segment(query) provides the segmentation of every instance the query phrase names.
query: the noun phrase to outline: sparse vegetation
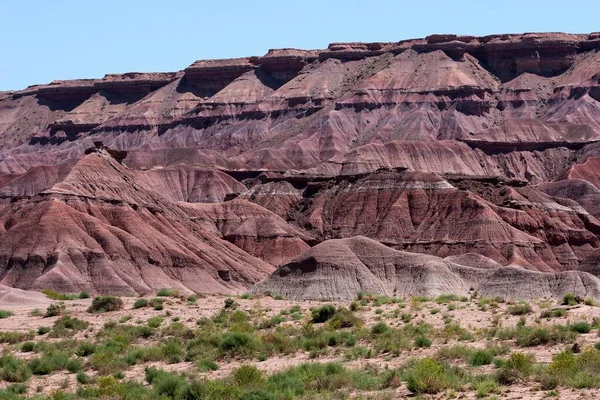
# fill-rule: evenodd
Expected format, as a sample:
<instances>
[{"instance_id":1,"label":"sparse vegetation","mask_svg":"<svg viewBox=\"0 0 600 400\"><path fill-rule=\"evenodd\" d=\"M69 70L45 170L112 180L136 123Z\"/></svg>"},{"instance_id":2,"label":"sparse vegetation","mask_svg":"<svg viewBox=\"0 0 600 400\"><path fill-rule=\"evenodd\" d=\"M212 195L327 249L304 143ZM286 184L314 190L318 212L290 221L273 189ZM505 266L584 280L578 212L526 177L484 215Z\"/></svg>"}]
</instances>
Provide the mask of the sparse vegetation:
<instances>
[{"instance_id":1,"label":"sparse vegetation","mask_svg":"<svg viewBox=\"0 0 600 400\"><path fill-rule=\"evenodd\" d=\"M509 306L507 310L508 313L512 315L524 315L528 314L532 312L532 309L530 304L526 302L519 302L517 303Z\"/></svg>"},{"instance_id":2,"label":"sparse vegetation","mask_svg":"<svg viewBox=\"0 0 600 400\"><path fill-rule=\"evenodd\" d=\"M89 293L85 292L75 293L60 293L54 290L50 289L45 289L41 291L49 298L53 300L64 301L80 299L85 299L90 297Z\"/></svg>"},{"instance_id":3,"label":"sparse vegetation","mask_svg":"<svg viewBox=\"0 0 600 400\"><path fill-rule=\"evenodd\" d=\"M123 307L123 301L119 297L111 296L101 296L93 299L91 306L86 310L90 313L101 313L121 310Z\"/></svg>"},{"instance_id":4,"label":"sparse vegetation","mask_svg":"<svg viewBox=\"0 0 600 400\"><path fill-rule=\"evenodd\" d=\"M66 312L66 307L64 303L51 303L47 308L45 315L45 317L52 317L62 315Z\"/></svg>"},{"instance_id":5,"label":"sparse vegetation","mask_svg":"<svg viewBox=\"0 0 600 400\"><path fill-rule=\"evenodd\" d=\"M329 304L319 307L312 310L312 323L323 323L327 321L335 315L336 309L334 305Z\"/></svg>"},{"instance_id":6,"label":"sparse vegetation","mask_svg":"<svg viewBox=\"0 0 600 400\"><path fill-rule=\"evenodd\" d=\"M164 289L160 289L156 294L156 296L161 297L172 297L177 295L178 294L178 290L173 288L168 289L166 288L162 288Z\"/></svg>"},{"instance_id":7,"label":"sparse vegetation","mask_svg":"<svg viewBox=\"0 0 600 400\"><path fill-rule=\"evenodd\" d=\"M118 314L86 313L81 305L54 303L60 311L54 320L31 319L32 323L45 320L52 328L36 325L33 332L0 332L3 353L0 357L0 379L7 381L22 395L35 392L39 377L52 376L51 400L60 391L67 398L155 398L184 400L202 397L235 399L392 398L396 388L404 385L417 396L454 396L488 398L501 395L507 386L519 384L548 392L557 388L599 388L600 381L600 343L590 349L577 337L595 331L600 325L600 314L586 316L589 308L569 309L569 320L560 320L565 309L554 302L508 302L478 297L475 301L447 294L431 299L416 297L406 304L395 298L362 294L361 298L347 305L319 304L306 313L306 307L284 301L275 303L270 299L233 297L208 299L214 306L214 313L196 321L189 318L189 310L195 310L194 299L178 295L168 299L169 311L152 310L156 304L163 305L163 298L131 299L126 312ZM301 356L321 360L313 364L298 364L265 374L261 365L276 356L291 360ZM556 355L550 363L537 362L530 354L543 345L552 348ZM416 349L440 348L413 352L417 358L395 363L394 367L379 367L380 362L406 356ZM162 371L185 361L184 374ZM325 357L340 359L341 363L324 363ZM232 371L217 379L212 371ZM146 371L144 377L131 379L140 370ZM111 309L110 303L102 301L101 310ZM462 319L470 313L479 313L477 317ZM240 365L232 370L227 364L232 362ZM0 399L8 391L0 389ZM47 390L40 388L44 400Z\"/></svg>"}]
</instances>

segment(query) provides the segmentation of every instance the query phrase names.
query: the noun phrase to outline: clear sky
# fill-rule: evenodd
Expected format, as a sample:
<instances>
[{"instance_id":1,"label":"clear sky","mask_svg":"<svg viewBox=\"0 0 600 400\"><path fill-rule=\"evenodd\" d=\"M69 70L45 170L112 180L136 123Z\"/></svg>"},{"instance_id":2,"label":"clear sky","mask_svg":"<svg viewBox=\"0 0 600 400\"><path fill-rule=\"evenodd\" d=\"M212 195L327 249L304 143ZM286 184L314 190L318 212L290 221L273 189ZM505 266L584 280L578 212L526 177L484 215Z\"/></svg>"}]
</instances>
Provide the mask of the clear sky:
<instances>
[{"instance_id":1,"label":"clear sky","mask_svg":"<svg viewBox=\"0 0 600 400\"><path fill-rule=\"evenodd\" d=\"M454 1L350 0L338 1L318 0L280 1L196 0L0 0L0 90L14 90L38 83L47 83L55 79L98 78L107 73L166 71L181 70L197 59L263 55L270 48L292 47L308 49L323 48L334 41L395 41L426 36L435 33L480 34L555 31L582 33L600 31L600 0L548 0Z\"/></svg>"}]
</instances>

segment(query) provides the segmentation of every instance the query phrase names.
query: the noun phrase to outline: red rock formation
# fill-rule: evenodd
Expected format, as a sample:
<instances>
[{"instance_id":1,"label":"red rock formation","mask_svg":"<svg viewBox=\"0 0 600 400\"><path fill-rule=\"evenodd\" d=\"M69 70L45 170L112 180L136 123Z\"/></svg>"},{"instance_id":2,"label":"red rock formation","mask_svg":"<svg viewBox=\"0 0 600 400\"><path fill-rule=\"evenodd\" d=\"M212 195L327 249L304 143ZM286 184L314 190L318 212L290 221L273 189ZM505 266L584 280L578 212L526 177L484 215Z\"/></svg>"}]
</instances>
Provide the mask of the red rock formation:
<instances>
[{"instance_id":1,"label":"red rock formation","mask_svg":"<svg viewBox=\"0 0 600 400\"><path fill-rule=\"evenodd\" d=\"M0 235L0 281L23 288L51 285L67 289L143 292L159 286L161 281L203 291L240 291L263 277L269 270L324 240L363 235L398 249L444 257L461 263L512 266L544 271L584 268L595 273L600 245L600 176L600 34L527 33L481 37L441 35L392 43L334 43L324 50L278 49L261 56L224 60L199 60L180 72L111 74L101 79L58 81L13 92L0 92L0 219L5 223ZM96 141L127 156L121 165L104 152L84 156ZM47 223L31 243L27 235L42 218ZM64 229L56 229L61 214L65 219ZM152 279L144 268L149 268L161 278Z\"/></svg>"}]
</instances>

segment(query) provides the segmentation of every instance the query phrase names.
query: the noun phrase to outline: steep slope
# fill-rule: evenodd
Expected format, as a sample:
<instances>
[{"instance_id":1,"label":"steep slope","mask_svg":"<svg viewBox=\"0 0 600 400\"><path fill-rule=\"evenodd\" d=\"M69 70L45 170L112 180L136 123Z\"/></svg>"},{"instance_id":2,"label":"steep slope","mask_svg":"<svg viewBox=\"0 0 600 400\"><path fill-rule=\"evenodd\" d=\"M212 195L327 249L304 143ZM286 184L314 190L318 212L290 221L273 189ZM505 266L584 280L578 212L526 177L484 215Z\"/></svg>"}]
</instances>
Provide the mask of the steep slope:
<instances>
[{"instance_id":1,"label":"steep slope","mask_svg":"<svg viewBox=\"0 0 600 400\"><path fill-rule=\"evenodd\" d=\"M237 292L259 280L272 270L271 266L206 230L181 208L160 193L147 188L144 181L147 177L120 165L104 151L83 157L54 182L29 198L13 201L0 210L0 282L10 286L32 289L51 287L70 292L81 290L108 293L144 293L163 287L178 287L199 292Z\"/></svg>"}]
</instances>

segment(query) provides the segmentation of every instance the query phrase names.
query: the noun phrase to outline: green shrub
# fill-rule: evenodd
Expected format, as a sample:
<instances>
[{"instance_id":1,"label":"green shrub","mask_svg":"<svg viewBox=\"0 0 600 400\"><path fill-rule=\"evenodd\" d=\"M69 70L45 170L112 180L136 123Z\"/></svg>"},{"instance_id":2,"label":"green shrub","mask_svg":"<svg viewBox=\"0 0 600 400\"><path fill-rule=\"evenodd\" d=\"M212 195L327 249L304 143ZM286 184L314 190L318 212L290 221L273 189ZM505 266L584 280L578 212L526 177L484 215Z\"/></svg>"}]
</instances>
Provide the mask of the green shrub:
<instances>
[{"instance_id":1,"label":"green shrub","mask_svg":"<svg viewBox=\"0 0 600 400\"><path fill-rule=\"evenodd\" d=\"M521 347L531 347L548 344L565 343L572 341L575 337L576 333L568 329L568 327L558 326L553 326L549 327L538 327L534 328L530 327L520 327L515 332L516 340L516 344Z\"/></svg>"},{"instance_id":2,"label":"green shrub","mask_svg":"<svg viewBox=\"0 0 600 400\"><path fill-rule=\"evenodd\" d=\"M418 348L427 348L431 347L432 341L428 338L424 336L420 336L416 338L415 339L415 346Z\"/></svg>"},{"instance_id":3,"label":"green shrub","mask_svg":"<svg viewBox=\"0 0 600 400\"><path fill-rule=\"evenodd\" d=\"M237 304L233 298L226 298L224 302L224 308L227 309L235 309L237 308Z\"/></svg>"},{"instance_id":4,"label":"green shrub","mask_svg":"<svg viewBox=\"0 0 600 400\"><path fill-rule=\"evenodd\" d=\"M172 297L178 294L178 290L174 288L169 289L165 288L163 288L158 291L156 295L160 297Z\"/></svg>"},{"instance_id":5,"label":"green shrub","mask_svg":"<svg viewBox=\"0 0 600 400\"><path fill-rule=\"evenodd\" d=\"M489 350L482 349L480 350L475 350L469 357L468 361L471 366L479 366L491 364L495 355Z\"/></svg>"},{"instance_id":6,"label":"green shrub","mask_svg":"<svg viewBox=\"0 0 600 400\"><path fill-rule=\"evenodd\" d=\"M86 341L84 341L79 344L79 347L75 350L75 354L76 354L81 357L86 357L91 355L95 352L97 347L94 343Z\"/></svg>"},{"instance_id":7,"label":"green shrub","mask_svg":"<svg viewBox=\"0 0 600 400\"><path fill-rule=\"evenodd\" d=\"M378 322L371 327L371 334L374 335L380 335L388 331L389 329L388 325L384 322Z\"/></svg>"},{"instance_id":8,"label":"green shrub","mask_svg":"<svg viewBox=\"0 0 600 400\"><path fill-rule=\"evenodd\" d=\"M449 347L442 347L437 353L436 357L443 360L451 360L462 359L466 360L473 354L474 350L469 347L461 345L456 345Z\"/></svg>"},{"instance_id":9,"label":"green shrub","mask_svg":"<svg viewBox=\"0 0 600 400\"><path fill-rule=\"evenodd\" d=\"M566 310L559 308L551 310L545 310L541 313L540 317L543 318L557 318L562 317L566 315Z\"/></svg>"},{"instance_id":10,"label":"green shrub","mask_svg":"<svg viewBox=\"0 0 600 400\"><path fill-rule=\"evenodd\" d=\"M157 328L161 325L164 320L164 318L157 316L156 316L149 318L147 321L148 326L151 328Z\"/></svg>"},{"instance_id":11,"label":"green shrub","mask_svg":"<svg viewBox=\"0 0 600 400\"><path fill-rule=\"evenodd\" d=\"M202 360L198 361L197 366L200 372L216 371L219 368L217 363L213 361L209 360Z\"/></svg>"},{"instance_id":12,"label":"green shrub","mask_svg":"<svg viewBox=\"0 0 600 400\"><path fill-rule=\"evenodd\" d=\"M436 303L441 304L447 304L451 302L460 301L463 299L459 296L454 294L443 294L438 296L435 300Z\"/></svg>"},{"instance_id":13,"label":"green shrub","mask_svg":"<svg viewBox=\"0 0 600 400\"><path fill-rule=\"evenodd\" d=\"M334 305L329 304L319 307L312 309L312 323L323 323L329 320L336 313L336 309Z\"/></svg>"},{"instance_id":14,"label":"green shrub","mask_svg":"<svg viewBox=\"0 0 600 400\"><path fill-rule=\"evenodd\" d=\"M62 301L80 299L85 299L90 297L89 293L84 291L79 293L61 293L51 289L45 289L41 292L51 299L56 300Z\"/></svg>"},{"instance_id":15,"label":"green shrub","mask_svg":"<svg viewBox=\"0 0 600 400\"><path fill-rule=\"evenodd\" d=\"M448 367L431 358L424 358L413 362L412 364L405 372L408 390L416 394L436 394L454 386L456 386L452 374L448 372Z\"/></svg>"},{"instance_id":16,"label":"green shrub","mask_svg":"<svg viewBox=\"0 0 600 400\"><path fill-rule=\"evenodd\" d=\"M588 323L584 321L580 321L569 325L569 329L574 332L580 333L581 334L588 333L590 332L592 328L589 323Z\"/></svg>"},{"instance_id":17,"label":"green shrub","mask_svg":"<svg viewBox=\"0 0 600 400\"><path fill-rule=\"evenodd\" d=\"M45 317L52 317L62 315L66 310L65 304L63 303L51 303L47 308L45 315Z\"/></svg>"},{"instance_id":18,"label":"green shrub","mask_svg":"<svg viewBox=\"0 0 600 400\"><path fill-rule=\"evenodd\" d=\"M0 343L14 344L33 339L35 335L34 332L29 332L25 333L21 332L0 332Z\"/></svg>"},{"instance_id":19,"label":"green shrub","mask_svg":"<svg viewBox=\"0 0 600 400\"><path fill-rule=\"evenodd\" d=\"M566 293L563 297L562 305L563 304L564 305L573 306L582 302L584 301L578 296L573 295L575 294L570 293Z\"/></svg>"},{"instance_id":20,"label":"green shrub","mask_svg":"<svg viewBox=\"0 0 600 400\"><path fill-rule=\"evenodd\" d=\"M198 296L196 295L191 295L187 297L187 300L189 304L196 304L197 302Z\"/></svg>"},{"instance_id":21,"label":"green shrub","mask_svg":"<svg viewBox=\"0 0 600 400\"><path fill-rule=\"evenodd\" d=\"M127 365L124 359L116 352L109 349L104 348L96 351L94 353L90 358L90 364L93 369L97 371L99 375L109 375L119 371L123 370Z\"/></svg>"},{"instance_id":22,"label":"green shrub","mask_svg":"<svg viewBox=\"0 0 600 400\"><path fill-rule=\"evenodd\" d=\"M507 308L507 312L512 315L524 315L528 314L532 312L532 309L529 303L523 302L519 302L513 305L512 305Z\"/></svg>"},{"instance_id":23,"label":"green shrub","mask_svg":"<svg viewBox=\"0 0 600 400\"><path fill-rule=\"evenodd\" d=\"M133 307L134 309L138 309L143 307L147 307L149 305L149 301L148 300L144 298L139 298L141 299L138 299L134 302Z\"/></svg>"},{"instance_id":24,"label":"green shrub","mask_svg":"<svg viewBox=\"0 0 600 400\"><path fill-rule=\"evenodd\" d=\"M51 328L50 327L42 326L38 328L38 335L44 335L50 332L51 330Z\"/></svg>"},{"instance_id":25,"label":"green shrub","mask_svg":"<svg viewBox=\"0 0 600 400\"><path fill-rule=\"evenodd\" d=\"M180 339L174 338L168 338L163 341L160 346L163 354L166 361L171 364L180 362L184 360L185 350L183 344Z\"/></svg>"},{"instance_id":26,"label":"green shrub","mask_svg":"<svg viewBox=\"0 0 600 400\"><path fill-rule=\"evenodd\" d=\"M13 313L9 311L3 310L0 309L0 319L8 318L9 317L13 315Z\"/></svg>"},{"instance_id":27,"label":"green shrub","mask_svg":"<svg viewBox=\"0 0 600 400\"><path fill-rule=\"evenodd\" d=\"M35 347L35 343L31 341L27 341L27 342L22 343L20 347L21 352L30 352L34 351Z\"/></svg>"},{"instance_id":28,"label":"green shrub","mask_svg":"<svg viewBox=\"0 0 600 400\"><path fill-rule=\"evenodd\" d=\"M113 296L100 296L93 299L91 306L88 308L87 312L92 313L100 313L116 311L123 309L123 302L120 298Z\"/></svg>"},{"instance_id":29,"label":"green shrub","mask_svg":"<svg viewBox=\"0 0 600 400\"><path fill-rule=\"evenodd\" d=\"M77 382L83 385L85 385L90 384L95 382L95 379L86 374L85 372L81 371L77 373L76 378Z\"/></svg>"},{"instance_id":30,"label":"green shrub","mask_svg":"<svg viewBox=\"0 0 600 400\"><path fill-rule=\"evenodd\" d=\"M340 307L330 319L327 323L330 329L335 330L345 328L357 327L362 325L362 321L351 311L345 308Z\"/></svg>"},{"instance_id":31,"label":"green shrub","mask_svg":"<svg viewBox=\"0 0 600 400\"><path fill-rule=\"evenodd\" d=\"M476 392L476 398L487 398L491 394L500 394L500 387L496 381L490 377L477 381L474 385L474 388Z\"/></svg>"},{"instance_id":32,"label":"green shrub","mask_svg":"<svg viewBox=\"0 0 600 400\"><path fill-rule=\"evenodd\" d=\"M232 374L234 382L239 386L245 388L250 388L260 386L264 383L264 378L262 372L254 366L248 365L243 365L238 368L234 370Z\"/></svg>"},{"instance_id":33,"label":"green shrub","mask_svg":"<svg viewBox=\"0 0 600 400\"><path fill-rule=\"evenodd\" d=\"M220 349L225 352L242 352L253 351L256 346L256 340L253 335L246 332L226 332L223 336L219 344Z\"/></svg>"},{"instance_id":34,"label":"green shrub","mask_svg":"<svg viewBox=\"0 0 600 400\"><path fill-rule=\"evenodd\" d=\"M183 377L170 373L152 368L148 368L146 371L146 380L151 383L158 398L175 399L180 398L187 388L187 382Z\"/></svg>"},{"instance_id":35,"label":"green shrub","mask_svg":"<svg viewBox=\"0 0 600 400\"><path fill-rule=\"evenodd\" d=\"M531 373L533 369L533 355L518 352L515 352L510 355L502 367L498 374L498 379L501 384L511 384L519 380L527 378Z\"/></svg>"},{"instance_id":36,"label":"green shrub","mask_svg":"<svg viewBox=\"0 0 600 400\"><path fill-rule=\"evenodd\" d=\"M70 373L75 373L79 372L83 370L83 365L81 361L77 359L71 359L67 362L66 367L66 368Z\"/></svg>"},{"instance_id":37,"label":"green shrub","mask_svg":"<svg viewBox=\"0 0 600 400\"><path fill-rule=\"evenodd\" d=\"M153 298L155 299L151 299L149 305L155 309L155 310L160 311L164 309L164 300L161 298Z\"/></svg>"},{"instance_id":38,"label":"green shrub","mask_svg":"<svg viewBox=\"0 0 600 400\"><path fill-rule=\"evenodd\" d=\"M36 375L47 375L54 371L55 366L50 357L46 356L41 356L43 357L38 357L30 360L29 365L33 374Z\"/></svg>"},{"instance_id":39,"label":"green shrub","mask_svg":"<svg viewBox=\"0 0 600 400\"><path fill-rule=\"evenodd\" d=\"M52 337L62 337L71 336L74 332L83 330L88 328L90 324L86 321L66 315L58 319L55 323L52 331L50 335Z\"/></svg>"},{"instance_id":40,"label":"green shrub","mask_svg":"<svg viewBox=\"0 0 600 400\"><path fill-rule=\"evenodd\" d=\"M11 355L2 355L0 358L0 379L9 382L24 382L28 380L31 376L31 372L25 362Z\"/></svg>"}]
</instances>

